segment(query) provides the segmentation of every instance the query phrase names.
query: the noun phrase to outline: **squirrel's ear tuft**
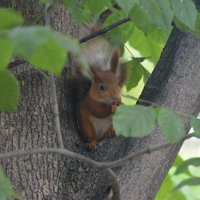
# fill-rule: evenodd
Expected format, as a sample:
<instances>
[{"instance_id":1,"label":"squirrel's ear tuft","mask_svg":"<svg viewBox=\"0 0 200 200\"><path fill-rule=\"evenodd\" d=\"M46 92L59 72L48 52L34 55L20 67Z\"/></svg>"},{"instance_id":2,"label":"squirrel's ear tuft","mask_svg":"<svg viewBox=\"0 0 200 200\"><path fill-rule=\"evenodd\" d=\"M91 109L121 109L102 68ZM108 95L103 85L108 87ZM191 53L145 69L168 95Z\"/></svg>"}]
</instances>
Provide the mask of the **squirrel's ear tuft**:
<instances>
[{"instance_id":1,"label":"squirrel's ear tuft","mask_svg":"<svg viewBox=\"0 0 200 200\"><path fill-rule=\"evenodd\" d=\"M100 81L100 78L98 74L95 69L91 66L90 65L90 70L95 81L95 82Z\"/></svg>"},{"instance_id":2,"label":"squirrel's ear tuft","mask_svg":"<svg viewBox=\"0 0 200 200\"><path fill-rule=\"evenodd\" d=\"M110 62L111 66L111 70L114 74L115 73L117 72L117 68L119 64L119 60L120 54L119 49L114 49L116 50L113 50L111 57L111 61Z\"/></svg>"}]
</instances>

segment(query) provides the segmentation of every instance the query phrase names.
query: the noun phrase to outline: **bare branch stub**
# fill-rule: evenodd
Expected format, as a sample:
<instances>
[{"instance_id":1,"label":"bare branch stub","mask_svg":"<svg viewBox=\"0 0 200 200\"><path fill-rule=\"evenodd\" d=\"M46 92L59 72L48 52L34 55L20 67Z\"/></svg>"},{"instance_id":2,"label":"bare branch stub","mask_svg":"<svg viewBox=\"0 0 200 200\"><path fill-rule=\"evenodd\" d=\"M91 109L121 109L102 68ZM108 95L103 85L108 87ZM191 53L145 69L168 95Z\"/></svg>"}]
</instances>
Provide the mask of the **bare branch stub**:
<instances>
[{"instance_id":1,"label":"bare branch stub","mask_svg":"<svg viewBox=\"0 0 200 200\"><path fill-rule=\"evenodd\" d=\"M12 62L11 61L8 67L10 69L11 69L16 66L23 64L24 64L27 62L23 60L16 60Z\"/></svg>"},{"instance_id":2,"label":"bare branch stub","mask_svg":"<svg viewBox=\"0 0 200 200\"><path fill-rule=\"evenodd\" d=\"M112 199L115 200L120 200L120 188L117 178L116 174L115 174L111 168L108 168L103 170L105 174L107 179L108 179L112 186L112 193L113 191Z\"/></svg>"}]
</instances>

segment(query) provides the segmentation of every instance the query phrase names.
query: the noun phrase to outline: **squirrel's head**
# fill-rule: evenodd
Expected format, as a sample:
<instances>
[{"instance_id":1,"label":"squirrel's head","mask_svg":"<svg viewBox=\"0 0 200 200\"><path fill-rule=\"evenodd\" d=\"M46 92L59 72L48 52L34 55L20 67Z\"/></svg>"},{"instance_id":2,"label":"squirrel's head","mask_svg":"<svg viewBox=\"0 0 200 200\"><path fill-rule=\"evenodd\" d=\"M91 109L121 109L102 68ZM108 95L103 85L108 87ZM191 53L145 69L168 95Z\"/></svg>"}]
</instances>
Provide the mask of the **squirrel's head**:
<instances>
[{"instance_id":1,"label":"squirrel's head","mask_svg":"<svg viewBox=\"0 0 200 200\"><path fill-rule=\"evenodd\" d=\"M117 70L119 63L119 52L117 49L112 52L112 53L110 61L110 70L104 71L97 71L91 66L92 80L92 82L89 94L93 99L106 104L110 105L114 104L116 105L120 100L120 95L121 87L118 76L117 75Z\"/></svg>"}]
</instances>

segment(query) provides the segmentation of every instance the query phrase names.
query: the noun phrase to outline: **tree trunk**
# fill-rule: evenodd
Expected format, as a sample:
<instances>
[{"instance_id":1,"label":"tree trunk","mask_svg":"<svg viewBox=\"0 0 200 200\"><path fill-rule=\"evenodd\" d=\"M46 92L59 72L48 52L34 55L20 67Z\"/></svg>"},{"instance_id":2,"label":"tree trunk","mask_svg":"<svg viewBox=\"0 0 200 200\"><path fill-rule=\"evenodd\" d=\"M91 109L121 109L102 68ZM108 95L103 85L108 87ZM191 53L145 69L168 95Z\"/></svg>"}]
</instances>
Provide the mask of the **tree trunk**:
<instances>
[{"instance_id":1,"label":"tree trunk","mask_svg":"<svg viewBox=\"0 0 200 200\"><path fill-rule=\"evenodd\" d=\"M102 171L100 171L88 165L71 159L67 159L62 156L49 154L49 155L38 154L36 155L23 157L19 159L6 159L2 160L2 164L8 177L10 178L15 189L26 199L92 200L97 200L108 199L107 196L110 185L106 180ZM1 113L0 132L1 152L46 147L57 147L57 141L52 110L50 83L39 73L27 66L22 66L14 68L13 72L21 84L21 95L17 113ZM167 45L156 68L146 86L141 98L150 100L164 107L171 108L190 115L197 115L200 109L200 103L199 98L200 94L198 86L200 83L199 73L200 75L200 42L192 37L178 31L174 30L171 35ZM111 161L123 157L131 152L136 151L145 147L164 142L164 139L158 130L151 136L140 139L136 138L130 139L125 139L121 137L108 139L101 141L96 151L88 151L84 148L84 144L80 141L74 128L73 117L73 111L69 97L70 86L67 80L70 70L65 70L61 79L57 80L57 85L61 124L62 133L65 140L65 148L82 154L98 161ZM153 199L173 161L176 156L181 144L178 144L166 149L142 157L136 160L128 162L122 167L115 168L115 171L118 175L121 188L121 195L123 200L140 200ZM22 12L30 24L36 23L43 24L44 19L41 14L44 10L43 6L39 5L33 0L26 1L20 0L16 2L0 0L0 6L13 7ZM75 36L77 32L77 28L63 6L57 4L54 7L51 19L52 26L58 31L65 33L67 32ZM188 130L189 128L189 119L184 118Z\"/></svg>"}]
</instances>

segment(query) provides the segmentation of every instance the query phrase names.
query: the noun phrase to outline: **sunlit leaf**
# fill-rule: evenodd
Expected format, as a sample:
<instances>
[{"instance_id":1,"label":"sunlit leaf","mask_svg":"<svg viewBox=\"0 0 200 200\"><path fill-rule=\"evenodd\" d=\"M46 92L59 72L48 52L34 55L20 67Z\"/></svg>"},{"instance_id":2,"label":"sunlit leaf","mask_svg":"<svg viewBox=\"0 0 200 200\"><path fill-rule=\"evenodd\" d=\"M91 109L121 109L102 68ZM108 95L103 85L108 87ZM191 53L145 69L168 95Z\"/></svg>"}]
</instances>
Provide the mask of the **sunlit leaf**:
<instances>
[{"instance_id":1,"label":"sunlit leaf","mask_svg":"<svg viewBox=\"0 0 200 200\"><path fill-rule=\"evenodd\" d=\"M117 110L115 116L114 114L113 123L114 127L117 135L122 135L126 137L141 137L145 136L149 134L154 130L156 122L156 116L153 108L151 107L146 107L138 105L134 106L120 106Z\"/></svg>"},{"instance_id":2,"label":"sunlit leaf","mask_svg":"<svg viewBox=\"0 0 200 200\"><path fill-rule=\"evenodd\" d=\"M176 200L187 200L186 196L181 192L177 190L173 190L173 189L175 186L172 180L172 177L168 174L165 179L161 186L161 187L156 196L155 200L173 200L171 199Z\"/></svg>"},{"instance_id":3,"label":"sunlit leaf","mask_svg":"<svg viewBox=\"0 0 200 200\"><path fill-rule=\"evenodd\" d=\"M159 111L158 120L158 124L163 134L168 140L170 143L174 143L178 141L184 136L185 132L185 128L184 124L176 113L172 111L166 109L162 109Z\"/></svg>"},{"instance_id":4,"label":"sunlit leaf","mask_svg":"<svg viewBox=\"0 0 200 200\"><path fill-rule=\"evenodd\" d=\"M146 57L153 62L157 62L159 58L167 39L170 32L170 29L167 35L158 30L154 30L146 36L145 37L144 33L135 27L131 35L131 37L129 37L129 44L140 52L141 56Z\"/></svg>"},{"instance_id":5,"label":"sunlit leaf","mask_svg":"<svg viewBox=\"0 0 200 200\"><path fill-rule=\"evenodd\" d=\"M181 166L185 161L180 157L182 156L177 155L177 156L173 164L173 167L179 168L177 167ZM185 169L182 173L186 174L187 175L191 176L191 174L189 170L187 169Z\"/></svg>"},{"instance_id":6,"label":"sunlit leaf","mask_svg":"<svg viewBox=\"0 0 200 200\"><path fill-rule=\"evenodd\" d=\"M189 169L187 168L190 166L200 166L200 158L196 157L198 158L193 158L186 160L179 166L178 167L176 170L175 174L179 174L184 172Z\"/></svg>"},{"instance_id":7,"label":"sunlit leaf","mask_svg":"<svg viewBox=\"0 0 200 200\"><path fill-rule=\"evenodd\" d=\"M133 87L137 86L142 77L143 73L143 72L140 62L139 64L133 61L128 61L130 62L126 63L128 70L128 77L129 75L126 85L127 91L131 90Z\"/></svg>"},{"instance_id":8,"label":"sunlit leaf","mask_svg":"<svg viewBox=\"0 0 200 200\"><path fill-rule=\"evenodd\" d=\"M144 67L140 64L139 59L132 58L132 60L127 62L128 63L125 63L126 66L128 70L128 77L126 82L126 86L128 92L130 90L134 87L137 86L139 82L142 78L143 77L149 76L146 74L148 73Z\"/></svg>"},{"instance_id":9,"label":"sunlit leaf","mask_svg":"<svg viewBox=\"0 0 200 200\"><path fill-rule=\"evenodd\" d=\"M199 186L200 184L200 178L190 178L185 180L184 180L175 187L174 190L177 190L185 186Z\"/></svg>"}]
</instances>

